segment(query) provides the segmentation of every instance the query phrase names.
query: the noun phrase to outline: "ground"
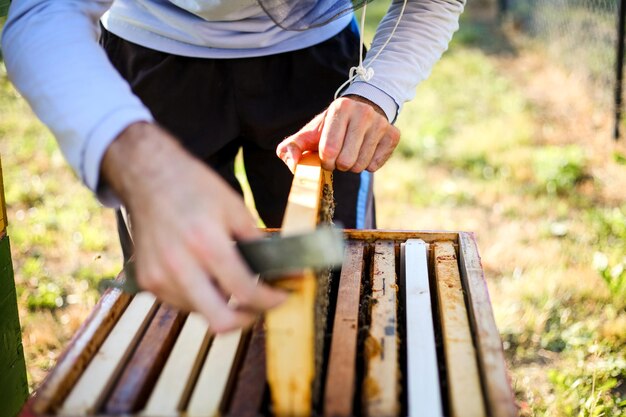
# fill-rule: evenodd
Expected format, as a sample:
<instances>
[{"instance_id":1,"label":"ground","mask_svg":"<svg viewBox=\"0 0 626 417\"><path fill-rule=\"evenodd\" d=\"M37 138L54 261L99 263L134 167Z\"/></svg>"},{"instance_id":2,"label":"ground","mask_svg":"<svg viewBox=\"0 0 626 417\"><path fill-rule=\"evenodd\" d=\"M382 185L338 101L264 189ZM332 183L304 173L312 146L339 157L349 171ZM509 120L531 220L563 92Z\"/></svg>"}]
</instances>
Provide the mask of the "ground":
<instances>
[{"instance_id":1,"label":"ground","mask_svg":"<svg viewBox=\"0 0 626 417\"><path fill-rule=\"evenodd\" d=\"M465 230L476 232L517 401L523 416L614 416L626 414L626 151L611 141L611 107L597 103L592 85L561 67L546 52L513 30L502 30L491 16L469 10L452 45L429 79L417 88L416 99L404 108L398 124L404 134L397 153L375 177L380 228ZM31 389L37 386L96 301L98 279L115 275L121 260L111 210L102 209L70 172L49 133L40 125L8 81L0 65L0 142L18 294ZM385 6L375 2L369 10L371 22L383 12Z\"/></svg>"}]
</instances>

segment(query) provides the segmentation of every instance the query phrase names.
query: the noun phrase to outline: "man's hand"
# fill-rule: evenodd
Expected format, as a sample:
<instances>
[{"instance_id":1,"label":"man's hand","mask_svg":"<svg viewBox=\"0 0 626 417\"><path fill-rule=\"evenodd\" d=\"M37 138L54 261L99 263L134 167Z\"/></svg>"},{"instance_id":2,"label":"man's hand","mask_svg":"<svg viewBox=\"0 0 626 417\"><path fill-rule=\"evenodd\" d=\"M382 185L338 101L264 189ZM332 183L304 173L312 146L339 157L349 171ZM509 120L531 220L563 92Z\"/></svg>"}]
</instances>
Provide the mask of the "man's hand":
<instances>
[{"instance_id":1,"label":"man's hand","mask_svg":"<svg viewBox=\"0 0 626 417\"><path fill-rule=\"evenodd\" d=\"M351 95L333 101L325 112L321 113L312 120L297 133L287 138L277 146L277 154L293 172L303 152L308 151L319 151L323 169L330 170L350 171L357 173L367 170L373 172L383 166L399 142L400 134L399 130L389 123L383 111L375 104L359 96Z\"/></svg>"},{"instance_id":2,"label":"man's hand","mask_svg":"<svg viewBox=\"0 0 626 417\"><path fill-rule=\"evenodd\" d=\"M240 256L232 240L246 240L262 237L240 197L216 174L190 155L167 133L155 125L140 123L130 126L108 148L102 163L102 177L122 200L130 213L132 220L138 282L141 287L152 292L161 300L187 311L199 311L209 321L212 331L222 332L251 324L258 314L285 301L286 294L255 282L254 276ZM227 304L231 294L236 302Z\"/></svg>"}]
</instances>

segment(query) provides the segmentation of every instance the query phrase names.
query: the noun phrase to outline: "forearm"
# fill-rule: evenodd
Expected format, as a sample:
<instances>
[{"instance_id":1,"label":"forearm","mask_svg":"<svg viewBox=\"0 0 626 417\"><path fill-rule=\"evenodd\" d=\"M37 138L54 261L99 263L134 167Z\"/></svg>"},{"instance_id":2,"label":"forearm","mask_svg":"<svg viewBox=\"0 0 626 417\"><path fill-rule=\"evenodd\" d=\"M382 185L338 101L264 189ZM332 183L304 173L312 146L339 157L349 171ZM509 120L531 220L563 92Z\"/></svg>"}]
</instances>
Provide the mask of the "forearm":
<instances>
[{"instance_id":1,"label":"forearm","mask_svg":"<svg viewBox=\"0 0 626 417\"><path fill-rule=\"evenodd\" d=\"M103 156L100 173L101 181L115 193L132 212L136 201L147 201L154 197L163 195L167 188L176 187L181 177L181 171L200 164L198 160L189 154L176 139L156 124L140 122L132 124L121 132L119 136L110 144Z\"/></svg>"},{"instance_id":2,"label":"forearm","mask_svg":"<svg viewBox=\"0 0 626 417\"><path fill-rule=\"evenodd\" d=\"M355 94L365 97L378 104L384 109L390 120L394 120L396 115L390 115L389 99L393 99L397 113L403 104L414 97L416 86L429 75L434 65L446 50L454 32L458 29L458 19L464 8L465 0L408 0L405 11L391 40L375 60L374 58L391 35L402 9L403 0L394 0L388 12L379 25L370 50L364 62L365 67L374 68L374 77L367 82L358 78L343 94Z\"/></svg>"},{"instance_id":3,"label":"forearm","mask_svg":"<svg viewBox=\"0 0 626 417\"><path fill-rule=\"evenodd\" d=\"M45 0L15 0L12 4L2 40L3 53L9 76L17 88L27 100L41 120L52 130L69 162L84 182L95 191L99 181L100 164L103 154L111 142L130 124L142 120L151 120L151 115L145 107L132 93L128 85L113 68L104 52L97 43L98 19L110 5L111 1Z\"/></svg>"},{"instance_id":4,"label":"forearm","mask_svg":"<svg viewBox=\"0 0 626 417\"><path fill-rule=\"evenodd\" d=\"M134 194L141 193L144 187L137 186L140 182L144 182L148 185L147 179L153 179L146 193L151 194L158 194L159 177L166 169L159 169L159 165L163 168L169 167L165 162L172 153L178 151L180 147L173 139L168 138L162 130L153 124L143 123L134 123L122 131L115 141L110 144L102 159L100 178L124 203L128 204Z\"/></svg>"}]
</instances>

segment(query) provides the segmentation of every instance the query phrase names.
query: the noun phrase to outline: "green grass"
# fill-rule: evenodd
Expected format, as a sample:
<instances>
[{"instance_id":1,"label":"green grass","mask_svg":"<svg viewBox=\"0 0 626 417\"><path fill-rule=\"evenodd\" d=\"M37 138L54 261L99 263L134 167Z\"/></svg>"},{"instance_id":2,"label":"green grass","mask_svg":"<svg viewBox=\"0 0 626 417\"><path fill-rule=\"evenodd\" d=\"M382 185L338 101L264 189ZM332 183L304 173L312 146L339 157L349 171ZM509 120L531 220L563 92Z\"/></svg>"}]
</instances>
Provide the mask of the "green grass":
<instances>
[{"instance_id":1,"label":"green grass","mask_svg":"<svg viewBox=\"0 0 626 417\"><path fill-rule=\"evenodd\" d=\"M36 119L25 102L13 88L7 79L4 65L0 63L0 147L9 223L8 232L11 239L13 260L29 380L32 389L39 384L56 357L98 299L97 283L100 279L113 276L118 272L121 261L112 213L102 209L91 194L79 182L66 164L52 136Z\"/></svg>"},{"instance_id":2,"label":"green grass","mask_svg":"<svg viewBox=\"0 0 626 417\"><path fill-rule=\"evenodd\" d=\"M551 129L564 130L562 143L547 144L541 134L546 124L540 97L529 93L523 78L506 69L522 66L526 50L497 54L508 43L491 27L465 16L460 34L428 80L418 87L416 99L405 107L398 123L404 135L397 152L376 177L379 226L389 228L468 230L477 233L494 309L522 416L618 416L626 413L626 284L626 202L605 199L608 173L626 177L625 158L618 151L604 161L594 157L593 141L571 140L567 134L568 119L552 121ZM112 212L102 209L68 169L49 132L38 122L9 83L0 65L0 142L19 301L31 386L37 385L96 300L98 280L114 275L121 262ZM366 36L371 37L377 20L387 8L385 2L371 3Z\"/></svg>"}]
</instances>

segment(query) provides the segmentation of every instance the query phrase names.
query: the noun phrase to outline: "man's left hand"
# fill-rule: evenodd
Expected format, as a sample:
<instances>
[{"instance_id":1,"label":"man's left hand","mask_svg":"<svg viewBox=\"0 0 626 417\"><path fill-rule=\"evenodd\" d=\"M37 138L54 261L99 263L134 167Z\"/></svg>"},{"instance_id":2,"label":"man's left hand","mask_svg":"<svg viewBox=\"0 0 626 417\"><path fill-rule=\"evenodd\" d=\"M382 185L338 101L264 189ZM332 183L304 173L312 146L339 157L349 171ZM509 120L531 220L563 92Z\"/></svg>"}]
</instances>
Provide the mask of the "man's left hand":
<instances>
[{"instance_id":1,"label":"man's left hand","mask_svg":"<svg viewBox=\"0 0 626 417\"><path fill-rule=\"evenodd\" d=\"M331 171L335 169L342 171L361 172L365 170L374 172L384 165L399 142L400 131L390 123L381 108L367 99L354 95L350 95L334 100L325 111L314 118L298 132L282 141L277 148L277 154L293 172L304 151L318 151L321 159L323 168Z\"/></svg>"}]
</instances>

